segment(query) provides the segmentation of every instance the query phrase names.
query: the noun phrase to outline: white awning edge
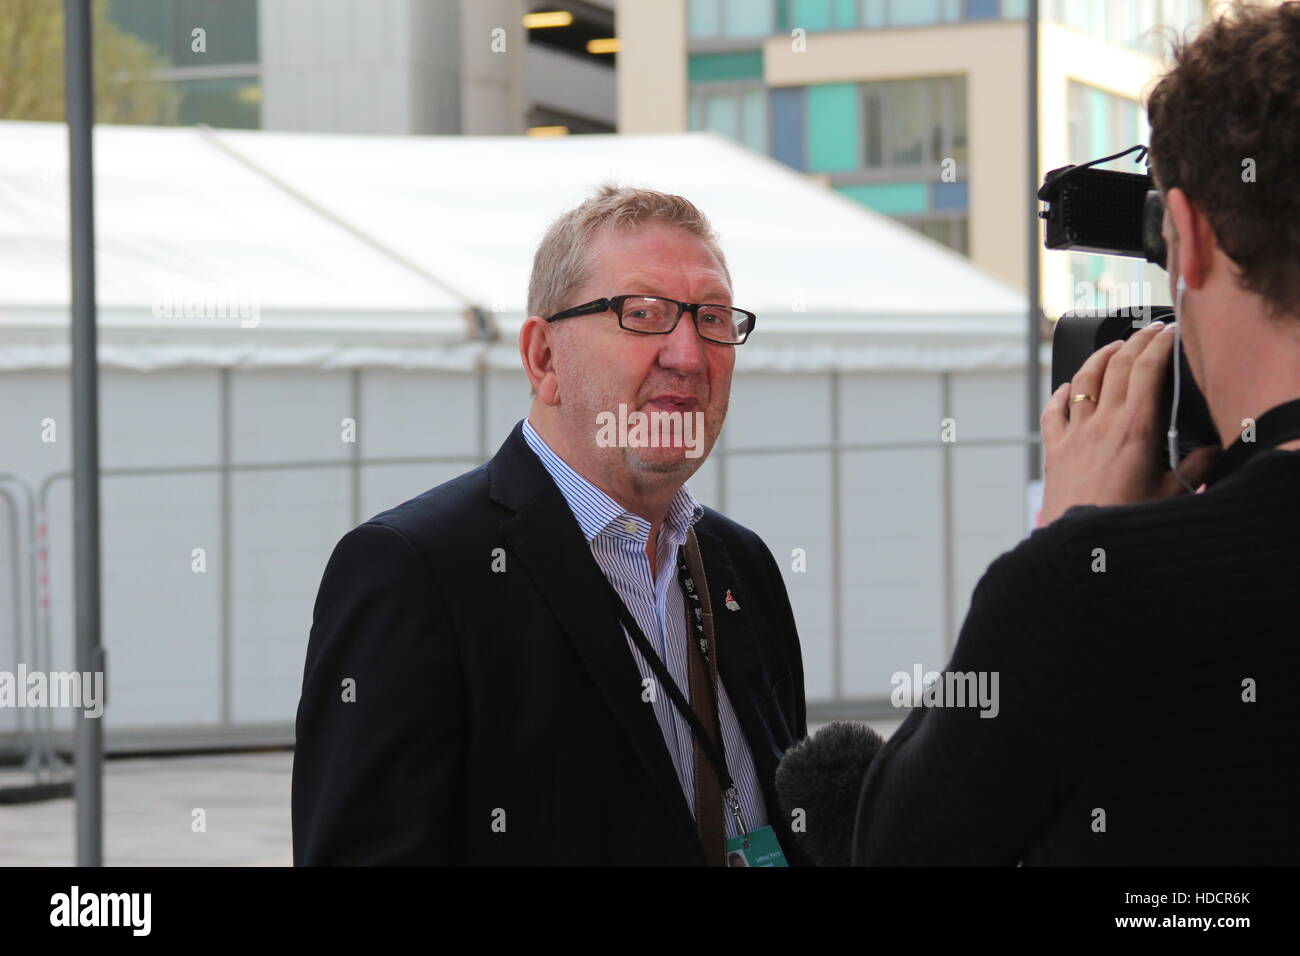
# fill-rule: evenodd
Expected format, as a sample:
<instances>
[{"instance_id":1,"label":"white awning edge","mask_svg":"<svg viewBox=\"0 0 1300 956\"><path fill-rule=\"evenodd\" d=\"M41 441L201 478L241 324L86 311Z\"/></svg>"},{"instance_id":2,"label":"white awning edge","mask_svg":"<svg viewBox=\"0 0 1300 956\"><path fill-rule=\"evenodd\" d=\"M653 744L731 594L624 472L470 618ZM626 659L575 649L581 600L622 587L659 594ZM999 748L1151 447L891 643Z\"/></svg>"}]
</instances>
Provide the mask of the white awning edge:
<instances>
[{"instance_id":1,"label":"white awning edge","mask_svg":"<svg viewBox=\"0 0 1300 956\"><path fill-rule=\"evenodd\" d=\"M518 350L512 345L471 342L436 348L394 348L327 345L304 346L200 345L125 345L100 342L99 351L100 368L142 372L185 368L228 369L313 368L323 370L374 368L413 371L441 371L467 374L480 369L521 372ZM780 348L745 347L737 357L736 373L793 375L838 372L908 372L931 373L985 370L1012 370L1024 368L1025 351L1022 345L990 345L964 348L907 346ZM66 370L69 363L69 346L63 343L17 345L0 349L0 371ZM1050 362L1050 349L1044 345L1041 355L1044 362Z\"/></svg>"}]
</instances>

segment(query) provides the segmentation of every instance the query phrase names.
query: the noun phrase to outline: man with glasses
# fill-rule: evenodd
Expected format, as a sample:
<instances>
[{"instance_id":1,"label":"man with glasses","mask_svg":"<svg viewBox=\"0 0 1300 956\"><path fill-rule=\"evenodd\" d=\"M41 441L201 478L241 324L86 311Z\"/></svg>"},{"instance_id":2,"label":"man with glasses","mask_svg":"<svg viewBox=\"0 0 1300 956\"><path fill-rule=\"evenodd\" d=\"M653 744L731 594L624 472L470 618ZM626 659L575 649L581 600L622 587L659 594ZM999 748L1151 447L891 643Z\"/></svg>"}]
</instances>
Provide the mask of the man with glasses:
<instances>
[{"instance_id":1,"label":"man with glasses","mask_svg":"<svg viewBox=\"0 0 1300 956\"><path fill-rule=\"evenodd\" d=\"M683 197L608 185L553 223L537 249L518 347L532 390L532 406L490 462L367 522L344 537L328 564L315 609L298 720L293 786L294 855L296 864L405 863L448 864L782 865L808 862L791 836L806 821L781 815L772 783L781 754L806 733L802 664L793 616L779 568L758 535L695 501L685 485L711 451L726 416L736 350L755 329L756 315L734 306L726 261L705 216Z\"/></svg>"}]
</instances>

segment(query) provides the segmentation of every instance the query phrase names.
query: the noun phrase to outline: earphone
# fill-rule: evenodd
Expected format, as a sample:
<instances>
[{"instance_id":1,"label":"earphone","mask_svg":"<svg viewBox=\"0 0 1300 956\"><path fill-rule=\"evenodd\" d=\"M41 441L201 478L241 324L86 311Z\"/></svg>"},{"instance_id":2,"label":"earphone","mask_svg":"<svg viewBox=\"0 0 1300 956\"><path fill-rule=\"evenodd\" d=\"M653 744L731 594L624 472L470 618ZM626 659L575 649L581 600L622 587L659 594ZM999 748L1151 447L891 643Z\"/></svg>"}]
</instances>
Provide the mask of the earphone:
<instances>
[{"instance_id":1,"label":"earphone","mask_svg":"<svg viewBox=\"0 0 1300 956\"><path fill-rule=\"evenodd\" d=\"M1177 423L1177 412L1180 398L1181 346L1181 320L1183 299L1186 291L1186 280L1181 274L1177 279L1174 309L1174 332L1175 338L1172 358L1173 366L1173 395L1169 429L1167 433L1169 458L1172 470L1187 490L1194 493L1194 489L1178 470Z\"/></svg>"}]
</instances>

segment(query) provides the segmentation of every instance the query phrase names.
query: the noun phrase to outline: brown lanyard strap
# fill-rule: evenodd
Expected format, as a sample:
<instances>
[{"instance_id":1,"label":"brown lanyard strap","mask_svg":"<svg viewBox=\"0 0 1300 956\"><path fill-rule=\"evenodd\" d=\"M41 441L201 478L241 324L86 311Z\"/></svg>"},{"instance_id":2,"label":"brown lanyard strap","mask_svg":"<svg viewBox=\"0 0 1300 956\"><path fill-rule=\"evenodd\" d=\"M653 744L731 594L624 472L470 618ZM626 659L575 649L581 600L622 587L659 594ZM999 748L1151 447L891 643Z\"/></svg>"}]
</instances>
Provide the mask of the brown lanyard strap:
<instances>
[{"instance_id":1,"label":"brown lanyard strap","mask_svg":"<svg viewBox=\"0 0 1300 956\"><path fill-rule=\"evenodd\" d=\"M716 663L717 653L709 653L709 647L716 648L708 586L692 528L684 551L689 574L681 578L686 606L687 640L697 640L701 654L687 650L690 698L692 706L712 737L720 737ZM726 866L726 836L722 803L717 798L723 787L699 740L693 740L693 748L695 821L706 864L711 867ZM736 817L742 833L744 824Z\"/></svg>"},{"instance_id":2,"label":"brown lanyard strap","mask_svg":"<svg viewBox=\"0 0 1300 956\"><path fill-rule=\"evenodd\" d=\"M707 594L696 588L689 564L694 564L703 581L703 566L697 541L691 528L684 550L685 558L679 557L678 567L679 577L688 608L688 631L695 629L695 638L689 641L708 665L714 726L718 728L716 736L708 732L692 706L687 700L613 586L605 579L619 618L634 643L694 735L696 742L716 773L721 790L741 832L746 832L735 785L728 770L720 724L716 661L717 654L713 631L713 620ZM693 615L693 605L698 600L701 614Z\"/></svg>"},{"instance_id":3,"label":"brown lanyard strap","mask_svg":"<svg viewBox=\"0 0 1300 956\"><path fill-rule=\"evenodd\" d=\"M692 593L699 604L701 614L695 615L692 609L688 615L688 625L694 623L703 662L708 665L708 686L717 734L718 749L725 769L725 750L721 727L720 683L718 673L719 646L716 640L710 590L696 533L693 526L688 529L686 544L682 550L685 560L679 563L680 580L689 605L694 603L691 599ZM726 802L735 819L739 834L747 833L740 806L737 787L731 783L722 788ZM701 584L694 588L697 579ZM731 780L728 769L727 779Z\"/></svg>"}]
</instances>

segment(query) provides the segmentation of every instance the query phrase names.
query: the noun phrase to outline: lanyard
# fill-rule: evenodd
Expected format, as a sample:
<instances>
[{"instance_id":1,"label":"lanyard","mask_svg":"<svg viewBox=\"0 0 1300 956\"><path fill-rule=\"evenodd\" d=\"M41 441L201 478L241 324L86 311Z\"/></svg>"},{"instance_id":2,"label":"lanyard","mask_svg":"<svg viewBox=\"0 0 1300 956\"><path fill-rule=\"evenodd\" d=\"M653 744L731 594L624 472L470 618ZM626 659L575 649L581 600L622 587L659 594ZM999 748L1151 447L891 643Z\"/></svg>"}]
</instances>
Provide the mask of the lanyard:
<instances>
[{"instance_id":1,"label":"lanyard","mask_svg":"<svg viewBox=\"0 0 1300 956\"><path fill-rule=\"evenodd\" d=\"M697 739L716 773L726 802L742 835L748 833L743 820L736 787L727 768L719 708L718 693L712 677L709 636L703 625L703 606L684 556L683 549L679 548L677 558L678 579L687 605L689 622L695 632L693 644L703 660L710 689L711 702L718 730L716 744L707 732L673 678L612 585L606 582L614 599L620 621Z\"/></svg>"},{"instance_id":2,"label":"lanyard","mask_svg":"<svg viewBox=\"0 0 1300 956\"><path fill-rule=\"evenodd\" d=\"M1240 437L1218 455L1212 465L1206 480L1207 486L1212 486L1260 452L1300 437L1300 398L1274 407L1259 417L1255 427L1255 441L1247 442Z\"/></svg>"}]
</instances>

